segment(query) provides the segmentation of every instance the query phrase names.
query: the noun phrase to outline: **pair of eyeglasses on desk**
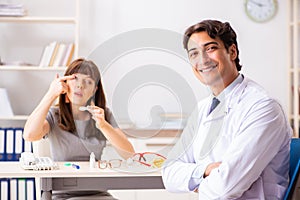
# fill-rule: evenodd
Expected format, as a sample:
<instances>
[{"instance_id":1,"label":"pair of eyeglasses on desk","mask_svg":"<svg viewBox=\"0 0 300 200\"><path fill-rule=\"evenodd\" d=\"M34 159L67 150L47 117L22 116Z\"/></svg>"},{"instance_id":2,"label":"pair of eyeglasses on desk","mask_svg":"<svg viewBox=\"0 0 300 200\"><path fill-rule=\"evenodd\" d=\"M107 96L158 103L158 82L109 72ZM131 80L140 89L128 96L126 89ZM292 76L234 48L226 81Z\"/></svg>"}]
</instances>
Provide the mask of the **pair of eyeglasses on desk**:
<instances>
[{"instance_id":1,"label":"pair of eyeglasses on desk","mask_svg":"<svg viewBox=\"0 0 300 200\"><path fill-rule=\"evenodd\" d=\"M137 163L141 165L149 167L158 168L162 167L162 166L166 159L167 158L162 155L154 152L145 152L141 153L135 153L131 158L127 159L127 165L132 165L135 163Z\"/></svg>"},{"instance_id":2,"label":"pair of eyeglasses on desk","mask_svg":"<svg viewBox=\"0 0 300 200\"><path fill-rule=\"evenodd\" d=\"M120 159L113 159L111 160L98 160L98 166L100 169L113 168L111 169L116 168L120 168L122 163L122 160Z\"/></svg>"},{"instance_id":3,"label":"pair of eyeglasses on desk","mask_svg":"<svg viewBox=\"0 0 300 200\"><path fill-rule=\"evenodd\" d=\"M154 152L145 152L141 153L136 153L131 157L126 160L126 164L128 167L133 166L136 164L148 167L157 168L163 167L162 166L166 159L167 158L162 155ZM114 159L110 160L99 160L98 163L98 167L101 169L112 168L120 168L122 164L123 161L120 159Z\"/></svg>"}]
</instances>

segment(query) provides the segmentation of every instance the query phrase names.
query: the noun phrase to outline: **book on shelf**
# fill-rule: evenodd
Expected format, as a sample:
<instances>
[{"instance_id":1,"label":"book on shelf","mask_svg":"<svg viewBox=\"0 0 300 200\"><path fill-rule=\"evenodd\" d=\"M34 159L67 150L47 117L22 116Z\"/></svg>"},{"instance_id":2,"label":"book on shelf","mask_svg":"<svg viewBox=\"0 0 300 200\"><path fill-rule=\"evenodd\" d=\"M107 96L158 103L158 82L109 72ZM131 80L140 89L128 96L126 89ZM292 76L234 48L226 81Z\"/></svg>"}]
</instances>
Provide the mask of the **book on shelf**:
<instances>
[{"instance_id":1,"label":"book on shelf","mask_svg":"<svg viewBox=\"0 0 300 200\"><path fill-rule=\"evenodd\" d=\"M74 51L74 44L72 43L68 44L55 42L52 42L45 47L41 57L39 66L42 67L47 67L52 66L56 67L65 66L69 65L73 57Z\"/></svg>"},{"instance_id":2,"label":"book on shelf","mask_svg":"<svg viewBox=\"0 0 300 200\"><path fill-rule=\"evenodd\" d=\"M67 48L66 51L65 57L64 58L62 67L63 66L67 66L71 63L72 59L73 59L75 46L74 43L70 43Z\"/></svg>"},{"instance_id":3,"label":"book on shelf","mask_svg":"<svg viewBox=\"0 0 300 200\"><path fill-rule=\"evenodd\" d=\"M0 16L3 17L20 17L25 16L27 12L23 5L21 4L10 4L0 3Z\"/></svg>"},{"instance_id":4,"label":"book on shelf","mask_svg":"<svg viewBox=\"0 0 300 200\"><path fill-rule=\"evenodd\" d=\"M55 52L54 59L53 63L50 63L50 66L63 66L62 60L65 55L66 49L66 44L62 43L60 43L58 47L57 52Z\"/></svg>"},{"instance_id":5,"label":"book on shelf","mask_svg":"<svg viewBox=\"0 0 300 200\"><path fill-rule=\"evenodd\" d=\"M41 67L45 67L50 65L50 62L55 49L57 45L57 42L51 42L51 43L47 45L44 49L40 62L39 66Z\"/></svg>"},{"instance_id":6,"label":"book on shelf","mask_svg":"<svg viewBox=\"0 0 300 200\"><path fill-rule=\"evenodd\" d=\"M56 56L58 52L58 50L60 46L61 45L57 42L55 42L53 51L49 62L49 66L53 66L54 61Z\"/></svg>"}]
</instances>

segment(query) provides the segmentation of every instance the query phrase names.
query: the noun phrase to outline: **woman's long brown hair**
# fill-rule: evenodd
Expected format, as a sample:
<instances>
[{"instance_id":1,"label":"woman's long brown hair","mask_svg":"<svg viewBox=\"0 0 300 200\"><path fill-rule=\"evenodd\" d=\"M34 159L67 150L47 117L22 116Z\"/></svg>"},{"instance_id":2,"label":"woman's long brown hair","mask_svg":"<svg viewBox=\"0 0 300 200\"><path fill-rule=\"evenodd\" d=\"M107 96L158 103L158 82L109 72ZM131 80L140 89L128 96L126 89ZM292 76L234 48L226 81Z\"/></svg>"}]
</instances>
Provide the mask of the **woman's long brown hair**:
<instances>
[{"instance_id":1,"label":"woman's long brown hair","mask_svg":"<svg viewBox=\"0 0 300 200\"><path fill-rule=\"evenodd\" d=\"M106 113L106 101L104 92L101 80L101 76L97 66L96 67L95 63L89 60L86 60L82 58L77 58L79 59L74 60L68 67L64 75L66 76L71 75L77 73L88 75L95 81L95 84L97 88L95 95L87 102L87 105L89 105L91 101L94 101L95 105L105 110L105 117L107 116ZM74 133L76 132L76 128L72 111L71 103L66 102L66 94L61 94L59 98L59 117L58 124L59 122L59 127L66 131Z\"/></svg>"}]
</instances>

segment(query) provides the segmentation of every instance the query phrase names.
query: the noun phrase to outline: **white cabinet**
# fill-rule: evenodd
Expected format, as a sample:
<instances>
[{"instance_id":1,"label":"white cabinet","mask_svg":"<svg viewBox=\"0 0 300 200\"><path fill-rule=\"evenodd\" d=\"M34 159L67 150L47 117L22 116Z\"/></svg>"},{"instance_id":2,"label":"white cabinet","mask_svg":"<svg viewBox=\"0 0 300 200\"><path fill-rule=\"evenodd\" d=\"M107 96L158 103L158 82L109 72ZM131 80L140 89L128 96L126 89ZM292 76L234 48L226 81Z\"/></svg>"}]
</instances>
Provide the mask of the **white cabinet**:
<instances>
[{"instance_id":1,"label":"white cabinet","mask_svg":"<svg viewBox=\"0 0 300 200\"><path fill-rule=\"evenodd\" d=\"M28 11L28 15L23 17L0 17L1 40L0 55L2 60L6 62L21 61L17 59L22 59L21 62L30 63L37 63L40 59L43 48L49 43L54 41L61 42L65 42L62 40L67 40L70 42L74 43L74 57L78 57L79 41L79 0L72 1L68 0L58 1L55 3L46 3L43 5L35 5L35 2L31 2L31 5L23 5ZM31 69L35 70L36 66L30 67L6 66L8 67L1 66L0 69L13 70L31 70ZM45 12L55 5L56 4L56 10L60 10L60 12L52 12L60 16L52 16L54 15ZM42 44L43 46L37 50L41 52L36 52L34 47ZM70 10L75 10L70 17ZM28 52L34 52L36 55L28 54ZM27 57L19 55L20 54L28 55ZM54 65L54 70L56 69ZM36 58L32 59L32 57Z\"/></svg>"},{"instance_id":2,"label":"white cabinet","mask_svg":"<svg viewBox=\"0 0 300 200\"><path fill-rule=\"evenodd\" d=\"M7 62L19 61L20 57L23 62L35 63L33 66L28 66L6 65L0 66L0 88L6 88L15 116L13 117L4 117L0 118L0 125L13 126L19 126L23 124L27 117L36 106L48 88L56 73L63 75L65 67L54 66L52 67L41 67L37 66L42 55L44 47L51 42L56 41L63 42L67 38L68 42L74 43L74 58L78 57L79 41L79 0L74 1L64 1L66 9L74 9L73 16L59 16L41 15L47 12L39 10L40 17L35 13L31 14L31 7L37 9L38 6L42 6L45 10L49 5L35 5L33 1L30 5L24 5L28 11L28 15L23 17L0 17L1 43L0 50L0 54L2 61ZM30 4L30 1L25 2ZM62 2L58 1L56 4ZM33 60L35 62L29 62Z\"/></svg>"},{"instance_id":3,"label":"white cabinet","mask_svg":"<svg viewBox=\"0 0 300 200\"><path fill-rule=\"evenodd\" d=\"M288 34L289 38L288 39L289 44L288 45L288 77L289 99L288 116L292 126L294 130L294 137L299 137L299 120L300 122L299 104L300 92L299 94L300 86L300 81L299 76L300 72L299 47L300 49L299 38L299 29L300 25L299 12L299 8L300 4L299 0L289 0L288 11L288 17L289 21Z\"/></svg>"},{"instance_id":4,"label":"white cabinet","mask_svg":"<svg viewBox=\"0 0 300 200\"><path fill-rule=\"evenodd\" d=\"M299 16L298 18L299 10L299 0L289 0L288 11L288 18L289 22L288 26L288 37L289 35L288 42L288 77L289 99L288 116L294 131L294 137L299 137L299 119L300 121L299 114L299 74L300 70L299 65L299 43L298 45L299 39Z\"/></svg>"}]
</instances>

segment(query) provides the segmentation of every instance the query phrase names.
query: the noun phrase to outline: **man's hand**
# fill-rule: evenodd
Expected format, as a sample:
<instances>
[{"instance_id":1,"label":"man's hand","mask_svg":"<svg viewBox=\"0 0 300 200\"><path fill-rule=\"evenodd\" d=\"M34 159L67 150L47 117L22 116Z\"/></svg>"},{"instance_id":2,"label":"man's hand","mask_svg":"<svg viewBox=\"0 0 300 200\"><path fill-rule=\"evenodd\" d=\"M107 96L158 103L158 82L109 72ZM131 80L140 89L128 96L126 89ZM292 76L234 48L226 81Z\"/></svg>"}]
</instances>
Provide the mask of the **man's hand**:
<instances>
[{"instance_id":1,"label":"man's hand","mask_svg":"<svg viewBox=\"0 0 300 200\"><path fill-rule=\"evenodd\" d=\"M211 171L216 168L218 168L221 163L222 162L214 162L216 163L212 163L208 165L205 171L203 176L204 178L210 175Z\"/></svg>"},{"instance_id":2,"label":"man's hand","mask_svg":"<svg viewBox=\"0 0 300 200\"><path fill-rule=\"evenodd\" d=\"M210 175L211 171L214 169L219 167L221 163L222 162L216 162L214 163L210 163L207 167L204 173L203 178L204 178ZM198 193L198 189L197 187L194 191L194 192Z\"/></svg>"}]
</instances>

